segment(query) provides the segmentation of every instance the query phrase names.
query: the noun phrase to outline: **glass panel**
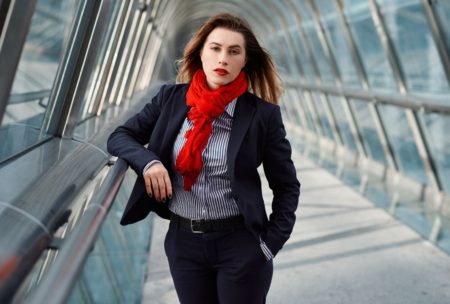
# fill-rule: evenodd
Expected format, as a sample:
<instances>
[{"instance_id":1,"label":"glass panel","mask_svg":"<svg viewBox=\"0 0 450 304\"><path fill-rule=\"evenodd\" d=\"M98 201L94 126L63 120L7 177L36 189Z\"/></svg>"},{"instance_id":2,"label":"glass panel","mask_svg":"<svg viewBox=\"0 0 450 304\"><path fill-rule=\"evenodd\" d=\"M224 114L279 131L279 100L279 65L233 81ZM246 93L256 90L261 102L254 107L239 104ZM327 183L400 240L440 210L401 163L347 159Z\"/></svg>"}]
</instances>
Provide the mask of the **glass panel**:
<instances>
[{"instance_id":1,"label":"glass panel","mask_svg":"<svg viewBox=\"0 0 450 304\"><path fill-rule=\"evenodd\" d=\"M335 82L334 75L330 67L330 65L320 42L317 35L312 17L308 8L303 1L295 1L295 5L297 5L299 14L302 16L303 21L301 26L303 27L306 37L307 41L302 41L305 45L309 44L309 48L312 53L320 73L320 77L323 82L328 85L334 86Z\"/></svg>"},{"instance_id":2,"label":"glass panel","mask_svg":"<svg viewBox=\"0 0 450 304\"><path fill-rule=\"evenodd\" d=\"M307 105L307 101L305 100L304 93L303 95L300 91L299 93L300 97L299 102L299 107L300 105L305 113L308 128L315 133L317 133L317 131L314 122L314 114L312 113L311 112Z\"/></svg>"},{"instance_id":3,"label":"glass panel","mask_svg":"<svg viewBox=\"0 0 450 304\"><path fill-rule=\"evenodd\" d=\"M314 102L314 105L317 110L318 115L326 137L330 138L330 139L334 140L334 135L331 126L331 124L328 118L325 106L321 97L318 93L311 93L312 98L312 102Z\"/></svg>"},{"instance_id":4,"label":"glass panel","mask_svg":"<svg viewBox=\"0 0 450 304\"><path fill-rule=\"evenodd\" d=\"M437 245L440 247L449 254L450 254L450 218L447 216L442 216L441 218L442 222L442 226L441 230L439 234L439 237L437 241Z\"/></svg>"},{"instance_id":5,"label":"glass panel","mask_svg":"<svg viewBox=\"0 0 450 304\"><path fill-rule=\"evenodd\" d=\"M304 22L303 26L307 36L311 44L310 48L314 56L320 73L321 79L325 84L334 86L335 82L333 75L333 73L331 69L330 64L325 54L321 44L316 34L314 25L312 21Z\"/></svg>"},{"instance_id":6,"label":"glass panel","mask_svg":"<svg viewBox=\"0 0 450 304\"><path fill-rule=\"evenodd\" d=\"M339 68L340 74L344 85L351 87L360 87L360 81L353 62L350 49L345 38L345 36L338 18L336 9L330 0L317 0L316 4L320 12L320 17L330 48L330 52L332 52Z\"/></svg>"},{"instance_id":7,"label":"glass panel","mask_svg":"<svg viewBox=\"0 0 450 304\"><path fill-rule=\"evenodd\" d=\"M283 54L284 51L282 49L279 42L278 41L278 37L274 35L271 35L268 39L268 45L273 46L270 48L270 52L273 57L274 60L280 74L284 75L288 74L287 71L284 60L282 59L284 55Z\"/></svg>"},{"instance_id":8,"label":"glass panel","mask_svg":"<svg viewBox=\"0 0 450 304\"><path fill-rule=\"evenodd\" d=\"M446 45L447 43L447 47L450 51L450 1L434 1L436 2L432 2L436 9L435 10L436 13L438 18L441 25L441 29L442 29L445 35Z\"/></svg>"},{"instance_id":9,"label":"glass panel","mask_svg":"<svg viewBox=\"0 0 450 304\"><path fill-rule=\"evenodd\" d=\"M142 221L134 225L120 226L119 220L132 189L136 175L129 170L106 220L101 229L99 237L85 264L78 281L73 290L68 302L72 304L79 303L140 303L142 286L146 272L146 267L150 243L151 221Z\"/></svg>"},{"instance_id":10,"label":"glass panel","mask_svg":"<svg viewBox=\"0 0 450 304\"><path fill-rule=\"evenodd\" d=\"M82 121L90 117L94 116L97 111L97 102L102 92L103 86L101 87L99 83L104 77L107 77L107 73L104 72L106 62L109 56L108 51L114 41L113 32L115 26L116 26L115 22L109 22L106 20L102 20L99 22L108 22L108 26L105 34L103 37L99 52L97 56L97 62L95 70L90 76L88 88L84 97L82 109L78 121ZM109 6L109 11L105 19L112 20L119 20L118 14L121 3L119 2L115 2ZM104 107L104 110L108 107Z\"/></svg>"},{"instance_id":11,"label":"glass panel","mask_svg":"<svg viewBox=\"0 0 450 304\"><path fill-rule=\"evenodd\" d=\"M430 95L449 95L450 89L443 68L441 60L430 32L426 18L424 14L423 5L421 0L377 0L380 6L381 12L384 16L384 20L394 45L401 68L405 76L406 84L409 89L416 92ZM444 102L448 104L448 97Z\"/></svg>"},{"instance_id":12,"label":"glass panel","mask_svg":"<svg viewBox=\"0 0 450 304\"><path fill-rule=\"evenodd\" d=\"M292 27L290 27L287 32L283 30L281 36L283 37L282 39L285 44L285 51L289 57L291 75L294 74L299 74L299 70L297 68L297 64L296 57L300 50L298 45L298 41L296 41L298 34L297 30ZM277 7L277 8L282 14L283 21L284 25L289 26L296 24L295 16L289 10L289 6L279 1L275 1L271 3ZM292 47L288 47L288 41Z\"/></svg>"},{"instance_id":13,"label":"glass panel","mask_svg":"<svg viewBox=\"0 0 450 304\"><path fill-rule=\"evenodd\" d=\"M382 46L374 25L371 15L370 7L368 1L356 0L344 0L344 13L346 17L356 45L361 55L360 57L370 84L375 90L380 89L393 91L397 89L394 79L391 68L387 60Z\"/></svg>"},{"instance_id":14,"label":"glass panel","mask_svg":"<svg viewBox=\"0 0 450 304\"><path fill-rule=\"evenodd\" d=\"M352 134L349 122L349 118L346 113L344 109L343 102L342 98L334 95L328 95L328 98L337 124L345 145L348 148L353 151L357 150L353 134Z\"/></svg>"},{"instance_id":15,"label":"glass panel","mask_svg":"<svg viewBox=\"0 0 450 304\"><path fill-rule=\"evenodd\" d=\"M377 132L373 116L372 117L368 102L356 100L351 100L351 104L354 110L357 125L362 136L363 142L370 157L379 162L387 166L387 161L386 161L383 148Z\"/></svg>"},{"instance_id":16,"label":"glass panel","mask_svg":"<svg viewBox=\"0 0 450 304\"><path fill-rule=\"evenodd\" d=\"M38 0L20 60L0 130L0 161L18 153L51 136L42 129L44 115L47 110L48 100L63 53L69 37L72 21L79 2L74 0Z\"/></svg>"},{"instance_id":17,"label":"glass panel","mask_svg":"<svg viewBox=\"0 0 450 304\"><path fill-rule=\"evenodd\" d=\"M387 135L391 145L400 170L406 175L427 185L427 178L424 169L422 160L414 140L413 134L409 126L404 110L396 106L388 105L381 105L380 108L381 118L384 124Z\"/></svg>"},{"instance_id":18,"label":"glass panel","mask_svg":"<svg viewBox=\"0 0 450 304\"><path fill-rule=\"evenodd\" d=\"M299 60L304 74L303 76L309 80L310 82L314 82L315 80L315 73L313 69L312 64L309 57L306 55L309 53L307 53L301 40L297 28L293 27L290 28L290 29L292 40L294 44L295 53Z\"/></svg>"},{"instance_id":19,"label":"glass panel","mask_svg":"<svg viewBox=\"0 0 450 304\"><path fill-rule=\"evenodd\" d=\"M279 36L279 40L281 44L281 46L283 50L283 56L282 56L284 64L286 67L286 69L291 77L294 77L299 74L298 69L295 62L294 57L293 50L291 46L290 48L287 40L288 38L284 33L280 33Z\"/></svg>"},{"instance_id":20,"label":"glass panel","mask_svg":"<svg viewBox=\"0 0 450 304\"><path fill-rule=\"evenodd\" d=\"M290 97L288 92L286 92L282 98L282 101L280 106L284 109L285 113L283 115L283 120L292 124L294 124L296 123L295 114L294 114L292 109Z\"/></svg>"},{"instance_id":21,"label":"glass panel","mask_svg":"<svg viewBox=\"0 0 450 304\"><path fill-rule=\"evenodd\" d=\"M289 104L288 110L289 109L291 113L290 119L291 117L291 123L292 123L300 127L302 127L304 124L301 119L301 117L297 108L298 106L297 97L293 89L290 89L286 91L286 96L285 103Z\"/></svg>"},{"instance_id":22,"label":"glass panel","mask_svg":"<svg viewBox=\"0 0 450 304\"><path fill-rule=\"evenodd\" d=\"M427 142L429 143L431 152L440 178L442 182L444 190L448 193L450 193L450 138L447 133L450 129L450 118L449 116L436 113L430 113L422 116L422 119L425 131L427 135Z\"/></svg>"}]
</instances>

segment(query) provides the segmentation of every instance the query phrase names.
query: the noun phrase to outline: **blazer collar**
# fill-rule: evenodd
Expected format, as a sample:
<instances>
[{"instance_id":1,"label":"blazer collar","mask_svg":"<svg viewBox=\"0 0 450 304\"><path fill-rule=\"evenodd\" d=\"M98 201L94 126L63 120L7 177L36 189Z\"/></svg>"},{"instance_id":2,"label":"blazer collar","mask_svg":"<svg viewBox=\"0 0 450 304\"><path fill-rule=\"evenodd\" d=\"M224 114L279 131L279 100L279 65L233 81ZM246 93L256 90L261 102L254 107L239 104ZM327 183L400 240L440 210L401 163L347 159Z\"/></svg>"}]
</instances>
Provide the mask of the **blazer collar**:
<instances>
[{"instance_id":1,"label":"blazer collar","mask_svg":"<svg viewBox=\"0 0 450 304\"><path fill-rule=\"evenodd\" d=\"M227 156L227 169L230 177L233 178L234 174L234 166L236 157L241 145L245 135L246 134L254 115L256 110L253 98L251 98L251 94L245 93L238 98L236 106L233 117L233 122L229 141L228 145Z\"/></svg>"},{"instance_id":2,"label":"blazer collar","mask_svg":"<svg viewBox=\"0 0 450 304\"><path fill-rule=\"evenodd\" d=\"M166 147L169 149L171 149L178 133L181 128L184 121L190 108L190 107L186 105L186 97L185 97L188 87L186 86L179 91L178 96L174 96L174 101L171 105L170 114L170 118L171 122L167 126L166 136L163 137L163 141L161 144L162 147ZM171 155L173 151L165 151L167 155Z\"/></svg>"}]
</instances>

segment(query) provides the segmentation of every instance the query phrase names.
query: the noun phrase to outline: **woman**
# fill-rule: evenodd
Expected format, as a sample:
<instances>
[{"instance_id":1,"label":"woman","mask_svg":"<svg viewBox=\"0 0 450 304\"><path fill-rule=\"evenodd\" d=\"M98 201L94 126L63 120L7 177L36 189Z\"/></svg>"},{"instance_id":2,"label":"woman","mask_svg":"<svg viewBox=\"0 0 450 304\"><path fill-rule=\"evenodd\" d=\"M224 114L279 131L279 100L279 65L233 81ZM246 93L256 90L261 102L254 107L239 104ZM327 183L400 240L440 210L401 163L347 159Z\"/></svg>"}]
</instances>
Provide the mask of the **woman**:
<instances>
[{"instance_id":1,"label":"woman","mask_svg":"<svg viewBox=\"0 0 450 304\"><path fill-rule=\"evenodd\" d=\"M276 71L269 55L261 48L248 24L237 16L221 14L208 19L186 46L182 60L178 80L187 84L167 85L162 87L156 97L140 112L114 131L108 141L108 151L126 160L139 175L120 223L124 225L144 219L151 210L171 221L164 244L176 290L181 303L264 303L271 281L273 269L272 260L289 237L294 225L300 185L296 177L296 171L291 159L291 148L286 138L279 107L275 104L281 92ZM257 167L262 163L273 194L271 219L267 219Z\"/></svg>"}]
</instances>

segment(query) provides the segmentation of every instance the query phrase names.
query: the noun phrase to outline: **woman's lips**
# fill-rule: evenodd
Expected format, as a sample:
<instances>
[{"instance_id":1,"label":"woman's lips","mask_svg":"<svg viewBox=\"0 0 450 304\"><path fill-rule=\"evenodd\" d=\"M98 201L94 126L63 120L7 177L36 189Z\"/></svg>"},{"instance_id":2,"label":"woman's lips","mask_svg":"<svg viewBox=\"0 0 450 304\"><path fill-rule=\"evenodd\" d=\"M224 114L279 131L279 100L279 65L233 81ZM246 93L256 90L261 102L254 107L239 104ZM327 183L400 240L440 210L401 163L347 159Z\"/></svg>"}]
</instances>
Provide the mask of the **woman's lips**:
<instances>
[{"instance_id":1,"label":"woman's lips","mask_svg":"<svg viewBox=\"0 0 450 304\"><path fill-rule=\"evenodd\" d=\"M229 74L229 72L227 70L223 69L215 69L214 71L217 75L221 76L225 76Z\"/></svg>"}]
</instances>

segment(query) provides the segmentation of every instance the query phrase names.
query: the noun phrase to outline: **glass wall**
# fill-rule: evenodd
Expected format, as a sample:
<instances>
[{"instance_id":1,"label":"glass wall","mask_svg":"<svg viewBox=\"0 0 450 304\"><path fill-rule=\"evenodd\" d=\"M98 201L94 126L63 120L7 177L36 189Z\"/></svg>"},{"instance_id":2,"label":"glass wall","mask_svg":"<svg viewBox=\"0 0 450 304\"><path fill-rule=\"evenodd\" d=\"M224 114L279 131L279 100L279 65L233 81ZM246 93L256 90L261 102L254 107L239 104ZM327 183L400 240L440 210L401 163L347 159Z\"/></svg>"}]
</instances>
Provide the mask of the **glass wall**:
<instances>
[{"instance_id":1,"label":"glass wall","mask_svg":"<svg viewBox=\"0 0 450 304\"><path fill-rule=\"evenodd\" d=\"M19 273L14 269L6 273L2 279L21 286L8 286L7 296L23 299L44 288L42 282L53 278L48 276L64 247L68 236L85 215L84 211L90 209L84 204L73 206L73 197L86 187L93 186L107 165L106 139L119 113L129 107L110 109L107 115L102 115L102 109L109 107L108 98L110 84L117 84L122 91L121 96L134 92L131 79L141 67L134 64L145 57L145 49L154 55L160 49L152 44L147 48L145 37L149 37L155 20L147 17L153 10L152 1L74 0L37 0L35 8L33 1L0 1L0 16L9 18L1 18L2 38L20 34L19 28L28 34L18 38L17 50L23 46L16 64L10 66L11 77L1 77L1 87L11 89L0 102L0 170L11 186L5 194L8 198L2 201L2 211L12 210L45 231L45 238L40 236L36 242L40 246L27 245L28 240L15 235L11 237L11 231L2 233L22 244L17 255L38 260L24 263ZM128 175L101 230L99 238L88 259L69 303L139 303L144 280L150 243L151 221L147 220L135 225L119 228L120 217L130 194L136 175ZM83 156L80 152L92 149L97 155L89 154L88 162L92 165L92 172L76 175L71 170ZM36 201L40 213L47 214L45 218L36 217L26 208L23 197L25 192L30 198L30 205ZM48 177L55 183L54 187L65 193L55 199L55 191L40 185ZM2 63L8 59L8 50L2 40L0 44L0 58ZM129 30L132 22L131 16L140 21L141 28L132 35ZM117 74L111 71L119 65L125 66L121 81L116 81ZM26 231L35 239L38 235L31 229ZM16 12L22 8L29 14L22 15ZM142 84L141 89L148 89L148 81ZM77 134L74 130L77 125L82 131ZM15 193L10 200L8 193ZM6 289L2 288L2 300ZM92 198L94 191L87 195ZM128 55L122 56L125 49Z\"/></svg>"},{"instance_id":2,"label":"glass wall","mask_svg":"<svg viewBox=\"0 0 450 304\"><path fill-rule=\"evenodd\" d=\"M407 88L412 91L429 95L448 95L450 93L449 86L444 70L441 59L437 51L435 42L431 34L424 12L422 0L377 0L385 24L387 28L389 37L393 43L396 57L398 60L405 79Z\"/></svg>"},{"instance_id":3,"label":"glass wall","mask_svg":"<svg viewBox=\"0 0 450 304\"><path fill-rule=\"evenodd\" d=\"M289 83L300 93L290 106L301 108L306 123L301 126L313 145L317 144L319 138L333 147L343 146L360 160L364 171L369 163L380 176L374 179L361 178L362 184L358 187L362 192L379 201L381 205L412 226L425 236L429 235L441 211L431 208L431 204L420 200L433 200L441 195L450 196L450 145L446 131L450 126L449 116L450 104L449 67L443 64L450 55L450 5L448 1L394 0L325 0L310 1L294 0L291 4L296 9L294 21L286 17L279 17L292 22L286 28L302 69L302 83ZM414 189L427 189L427 198L418 194L413 204L399 198L399 192L383 179L389 180L388 171L406 183L416 183ZM442 231L437 241L440 245L446 243L444 235L450 235L449 231ZM441 41L446 45L448 55L438 50ZM317 156L308 147L307 152L315 159L325 159ZM429 25L435 20L437 24L437 29ZM445 202L445 211L450 207ZM280 67L283 72L288 67Z\"/></svg>"},{"instance_id":4,"label":"glass wall","mask_svg":"<svg viewBox=\"0 0 450 304\"><path fill-rule=\"evenodd\" d=\"M142 289L147 266L148 253L150 245L151 225L151 218L132 225L120 226L120 217L130 195L136 176L132 171L128 171L127 175L102 227L97 241L85 264L78 281L67 303L75 304L102 303L108 304L113 303L141 303Z\"/></svg>"},{"instance_id":5,"label":"glass wall","mask_svg":"<svg viewBox=\"0 0 450 304\"><path fill-rule=\"evenodd\" d=\"M376 30L371 14L370 6L368 1L354 0L343 0L344 8L343 12L346 18L355 43L360 54L363 66L366 72L369 84L375 90L383 90L392 91L396 90L396 85L391 68L385 54L379 37Z\"/></svg>"},{"instance_id":6,"label":"glass wall","mask_svg":"<svg viewBox=\"0 0 450 304\"><path fill-rule=\"evenodd\" d=\"M52 109L48 107L49 98L52 91L57 71L60 64L71 32L72 22L78 7L78 1L72 0L38 0L36 6L17 70L5 113L4 113L0 128L0 162L50 137L47 130L43 129L44 115Z\"/></svg>"},{"instance_id":7,"label":"glass wall","mask_svg":"<svg viewBox=\"0 0 450 304\"><path fill-rule=\"evenodd\" d=\"M352 59L351 53L340 22L339 21L337 11L332 0L319 0L315 2L320 14L320 19L324 29L325 29L325 33L332 52L337 63L342 81L346 86L353 87L360 87L360 80L357 74L355 66Z\"/></svg>"}]
</instances>

